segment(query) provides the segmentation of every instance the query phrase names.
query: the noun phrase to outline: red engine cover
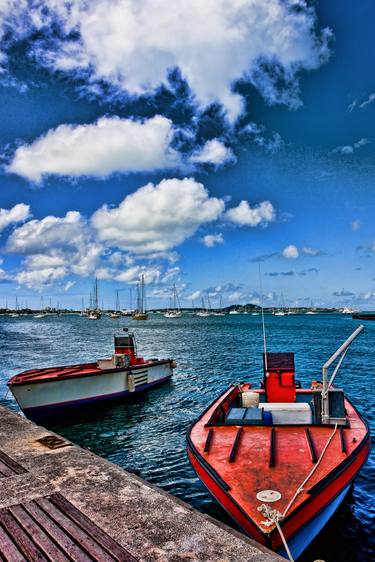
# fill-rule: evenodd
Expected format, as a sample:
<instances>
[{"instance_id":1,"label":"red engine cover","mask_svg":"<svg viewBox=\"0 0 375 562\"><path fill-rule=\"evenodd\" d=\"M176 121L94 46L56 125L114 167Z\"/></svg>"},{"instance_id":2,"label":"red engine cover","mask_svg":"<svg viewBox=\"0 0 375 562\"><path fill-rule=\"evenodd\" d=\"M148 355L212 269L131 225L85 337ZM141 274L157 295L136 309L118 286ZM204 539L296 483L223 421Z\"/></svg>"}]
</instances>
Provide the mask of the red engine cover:
<instances>
[{"instance_id":1,"label":"red engine cover","mask_svg":"<svg viewBox=\"0 0 375 562\"><path fill-rule=\"evenodd\" d=\"M265 389L267 402L295 402L296 396L296 389L294 372L284 371L286 372L268 371L265 376Z\"/></svg>"}]
</instances>

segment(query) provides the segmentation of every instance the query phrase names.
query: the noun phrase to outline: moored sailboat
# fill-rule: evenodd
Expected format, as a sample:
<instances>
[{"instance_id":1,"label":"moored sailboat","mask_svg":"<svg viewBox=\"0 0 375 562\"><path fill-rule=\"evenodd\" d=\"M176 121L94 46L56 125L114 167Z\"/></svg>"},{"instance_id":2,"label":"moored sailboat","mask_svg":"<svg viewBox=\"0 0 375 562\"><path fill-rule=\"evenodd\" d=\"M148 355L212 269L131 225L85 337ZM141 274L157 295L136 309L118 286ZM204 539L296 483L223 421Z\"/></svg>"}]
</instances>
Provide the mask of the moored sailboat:
<instances>
[{"instance_id":1,"label":"moored sailboat","mask_svg":"<svg viewBox=\"0 0 375 562\"><path fill-rule=\"evenodd\" d=\"M137 288L137 309L132 315L132 319L137 321L142 320L148 320L148 315L145 310L145 287L144 276L142 273L140 282Z\"/></svg>"}]
</instances>

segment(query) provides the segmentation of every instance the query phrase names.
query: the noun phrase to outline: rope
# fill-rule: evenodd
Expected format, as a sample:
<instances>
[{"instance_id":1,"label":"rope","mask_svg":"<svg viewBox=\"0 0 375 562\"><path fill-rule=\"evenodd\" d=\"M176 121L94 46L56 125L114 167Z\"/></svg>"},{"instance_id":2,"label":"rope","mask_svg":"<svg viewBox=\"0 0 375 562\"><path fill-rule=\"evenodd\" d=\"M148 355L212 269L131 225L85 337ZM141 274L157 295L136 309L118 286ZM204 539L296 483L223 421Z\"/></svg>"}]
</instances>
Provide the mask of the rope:
<instances>
[{"instance_id":1,"label":"rope","mask_svg":"<svg viewBox=\"0 0 375 562\"><path fill-rule=\"evenodd\" d=\"M298 488L282 514L277 510L272 508L268 505L263 504L258 507L258 509L268 520L268 522L264 522L265 525L270 525L270 522L274 523L278 531L282 541L289 560L290 562L294 562L293 558L282 530L279 522L283 520L297 497L303 490L305 485L314 473L321 461L337 430L338 424L336 423L333 431L329 437L316 464L302 483Z\"/></svg>"},{"instance_id":2,"label":"rope","mask_svg":"<svg viewBox=\"0 0 375 562\"><path fill-rule=\"evenodd\" d=\"M319 465L326 451L336 432L338 424L336 422L334 429L327 442L317 462L311 471L296 491L294 495L289 503L283 513L284 518L297 497L303 490L305 485L314 473Z\"/></svg>"},{"instance_id":3,"label":"rope","mask_svg":"<svg viewBox=\"0 0 375 562\"><path fill-rule=\"evenodd\" d=\"M270 505L261 504L257 509L269 520L266 522L261 522L268 526L274 523L280 535L283 544L290 562L294 562L293 558L282 530L279 521L283 520L283 515L276 509L272 509Z\"/></svg>"}]
</instances>

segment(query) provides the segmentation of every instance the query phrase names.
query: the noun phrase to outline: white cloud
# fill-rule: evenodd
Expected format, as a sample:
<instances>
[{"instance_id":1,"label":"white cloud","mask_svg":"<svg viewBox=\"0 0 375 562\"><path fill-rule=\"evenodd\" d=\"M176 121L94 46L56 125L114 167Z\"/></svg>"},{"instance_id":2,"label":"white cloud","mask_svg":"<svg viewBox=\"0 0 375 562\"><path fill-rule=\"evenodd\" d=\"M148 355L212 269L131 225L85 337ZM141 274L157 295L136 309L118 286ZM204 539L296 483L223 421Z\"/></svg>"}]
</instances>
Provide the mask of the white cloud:
<instances>
[{"instance_id":1,"label":"white cloud","mask_svg":"<svg viewBox=\"0 0 375 562\"><path fill-rule=\"evenodd\" d=\"M6 209L0 208L0 232L10 225L25 221L31 216L30 209L29 205L21 203L16 205L10 209Z\"/></svg>"},{"instance_id":2,"label":"white cloud","mask_svg":"<svg viewBox=\"0 0 375 562\"><path fill-rule=\"evenodd\" d=\"M301 253L308 256L313 257L314 257L318 256L322 254L322 252L320 249L311 247L304 247L301 249Z\"/></svg>"},{"instance_id":3,"label":"white cloud","mask_svg":"<svg viewBox=\"0 0 375 562\"><path fill-rule=\"evenodd\" d=\"M359 105L360 109L363 109L374 102L375 102L375 93L371 93L366 100Z\"/></svg>"},{"instance_id":4,"label":"white cloud","mask_svg":"<svg viewBox=\"0 0 375 562\"><path fill-rule=\"evenodd\" d=\"M202 241L205 246L210 248L216 246L214 245L222 244L224 243L224 239L222 233L219 233L215 235L210 234L206 235L202 238Z\"/></svg>"},{"instance_id":5,"label":"white cloud","mask_svg":"<svg viewBox=\"0 0 375 562\"><path fill-rule=\"evenodd\" d=\"M91 275L94 271L103 248L93 239L90 229L79 212L71 211L63 217L48 216L40 220L32 220L14 230L8 239L6 246L7 251L25 256L22 270L17 276L17 281L31 288L39 289L46 284L50 284L70 274L81 276Z\"/></svg>"},{"instance_id":6,"label":"white cloud","mask_svg":"<svg viewBox=\"0 0 375 562\"><path fill-rule=\"evenodd\" d=\"M157 186L150 183L142 187L124 199L118 207L111 208L104 206L95 213L92 218L92 225L96 229L99 240L107 244L139 254L145 254L155 252L163 252L171 249L193 235L201 225L216 220L222 213L224 209L224 202L220 199L210 197L203 185L190 178L162 180Z\"/></svg>"},{"instance_id":7,"label":"white cloud","mask_svg":"<svg viewBox=\"0 0 375 562\"><path fill-rule=\"evenodd\" d=\"M264 201L252 208L246 200L242 200L238 206L229 210L225 213L225 217L231 222L237 225L255 227L259 225L265 226L269 223L274 221L276 217L276 213L272 204L268 201Z\"/></svg>"},{"instance_id":8,"label":"white cloud","mask_svg":"<svg viewBox=\"0 0 375 562\"><path fill-rule=\"evenodd\" d=\"M294 245L290 245L286 247L285 247L283 251L282 252L282 256L288 259L294 259L298 258L299 254L299 252L298 248Z\"/></svg>"},{"instance_id":9,"label":"white cloud","mask_svg":"<svg viewBox=\"0 0 375 562\"><path fill-rule=\"evenodd\" d=\"M346 155L353 154L357 149L370 143L370 141L369 140L365 138L361 138L356 142L352 145L345 145L341 146L341 145L334 148L331 152L332 154L336 154L338 153L344 155Z\"/></svg>"},{"instance_id":10,"label":"white cloud","mask_svg":"<svg viewBox=\"0 0 375 562\"><path fill-rule=\"evenodd\" d=\"M218 167L232 161L235 161L235 157L231 149L226 146L220 141L217 139L213 139L206 142L202 148L194 152L190 158L190 161L194 163L205 163L212 164L217 167Z\"/></svg>"},{"instance_id":11,"label":"white cloud","mask_svg":"<svg viewBox=\"0 0 375 562\"><path fill-rule=\"evenodd\" d=\"M194 301L200 298L202 294L201 291L197 290L198 291L194 291L191 295L185 297L185 300Z\"/></svg>"},{"instance_id":12,"label":"white cloud","mask_svg":"<svg viewBox=\"0 0 375 562\"><path fill-rule=\"evenodd\" d=\"M157 283L161 280L162 271L160 266L155 266L135 265L120 273L115 277L116 281L128 283L135 283L139 282L142 274L144 277L145 283L149 284L152 283Z\"/></svg>"},{"instance_id":13,"label":"white cloud","mask_svg":"<svg viewBox=\"0 0 375 562\"><path fill-rule=\"evenodd\" d=\"M190 86L199 104L203 106L219 101L226 109L228 115L233 121L242 111L242 97L233 91L233 84L240 79L246 79L258 88L269 103L281 102L296 105L298 101L298 78L301 69L316 69L328 55L329 30L318 31L315 10L304 0L223 0L181 0L173 4L168 0L97 0L90 2L72 0L68 3L49 0L29 4L23 0L8 0L3 13L4 26L16 39L39 30L38 40L32 51L36 60L52 69L84 76L91 88L99 87L101 81L107 82L119 91L137 95L153 93L161 84L168 86L168 73L177 66ZM51 34L52 28L58 29L58 39Z\"/></svg>"},{"instance_id":14,"label":"white cloud","mask_svg":"<svg viewBox=\"0 0 375 562\"><path fill-rule=\"evenodd\" d=\"M51 130L30 144L18 147L7 170L35 182L40 182L43 176L51 174L65 176L89 176L104 177L116 172L126 173L159 170L178 167L181 163L180 156L171 146L174 133L172 122L163 116L158 115L142 122L126 119L101 117L96 123L80 125L63 125Z\"/></svg>"},{"instance_id":15,"label":"white cloud","mask_svg":"<svg viewBox=\"0 0 375 562\"><path fill-rule=\"evenodd\" d=\"M361 221L358 219L354 220L353 220L351 224L351 229L355 232L359 230L361 226Z\"/></svg>"}]
</instances>

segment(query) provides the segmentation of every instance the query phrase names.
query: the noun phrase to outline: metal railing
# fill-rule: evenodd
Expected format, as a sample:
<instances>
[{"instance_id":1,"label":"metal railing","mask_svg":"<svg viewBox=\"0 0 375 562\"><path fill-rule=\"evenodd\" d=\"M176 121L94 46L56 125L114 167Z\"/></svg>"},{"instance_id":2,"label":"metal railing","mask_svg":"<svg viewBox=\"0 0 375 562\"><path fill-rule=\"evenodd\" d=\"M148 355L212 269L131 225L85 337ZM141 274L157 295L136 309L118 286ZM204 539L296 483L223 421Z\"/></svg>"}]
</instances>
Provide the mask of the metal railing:
<instances>
[{"instance_id":1,"label":"metal railing","mask_svg":"<svg viewBox=\"0 0 375 562\"><path fill-rule=\"evenodd\" d=\"M349 347L355 338L361 333L365 326L360 325L342 345L337 350L328 360L323 366L322 371L323 380L322 397L322 423L329 423L330 416L329 415L329 398L328 393L345 357ZM339 359L330 379L328 383L328 370L338 357Z\"/></svg>"}]
</instances>

